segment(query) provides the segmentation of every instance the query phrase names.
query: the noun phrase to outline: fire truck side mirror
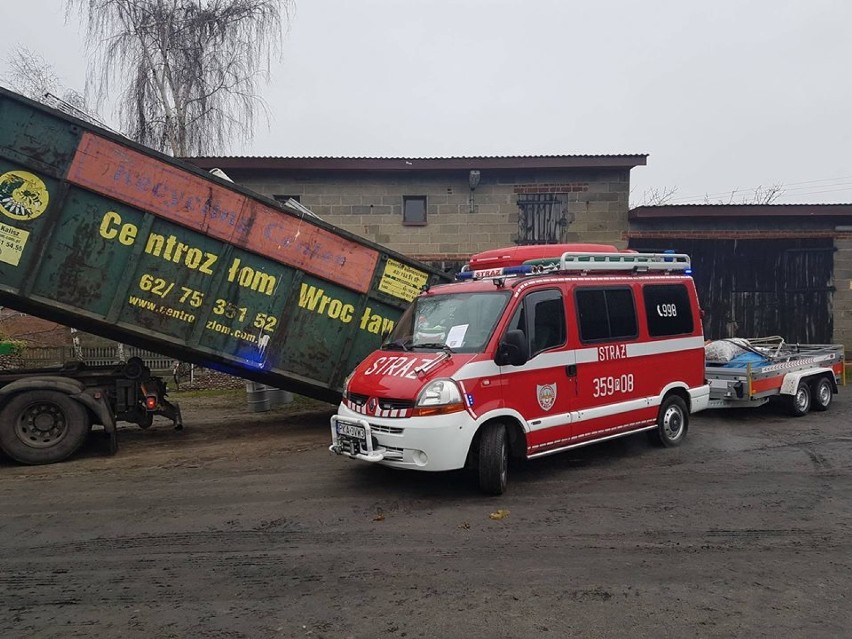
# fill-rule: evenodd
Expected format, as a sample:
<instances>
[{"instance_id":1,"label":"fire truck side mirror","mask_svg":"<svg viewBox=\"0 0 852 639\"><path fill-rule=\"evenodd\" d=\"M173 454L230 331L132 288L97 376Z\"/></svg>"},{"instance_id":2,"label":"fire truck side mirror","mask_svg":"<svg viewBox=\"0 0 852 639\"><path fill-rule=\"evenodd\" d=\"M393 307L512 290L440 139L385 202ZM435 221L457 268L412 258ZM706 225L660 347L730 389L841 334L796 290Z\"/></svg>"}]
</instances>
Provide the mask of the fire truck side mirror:
<instances>
[{"instance_id":1,"label":"fire truck side mirror","mask_svg":"<svg viewBox=\"0 0 852 639\"><path fill-rule=\"evenodd\" d=\"M505 334L500 343L495 358L495 363L500 366L521 366L529 360L529 347L527 338L523 331L519 330L510 330Z\"/></svg>"}]
</instances>

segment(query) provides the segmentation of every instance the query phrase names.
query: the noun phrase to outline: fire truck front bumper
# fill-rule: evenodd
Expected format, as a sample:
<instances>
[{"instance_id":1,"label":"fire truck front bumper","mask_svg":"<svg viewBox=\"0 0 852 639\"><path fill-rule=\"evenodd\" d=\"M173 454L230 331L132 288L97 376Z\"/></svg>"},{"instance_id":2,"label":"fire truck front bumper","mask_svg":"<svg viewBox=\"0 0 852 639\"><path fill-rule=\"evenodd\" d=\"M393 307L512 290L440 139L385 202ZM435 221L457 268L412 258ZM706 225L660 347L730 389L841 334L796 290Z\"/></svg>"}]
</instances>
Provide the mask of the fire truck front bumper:
<instances>
[{"instance_id":1,"label":"fire truck front bumper","mask_svg":"<svg viewBox=\"0 0 852 639\"><path fill-rule=\"evenodd\" d=\"M465 411L431 418L368 418L341 406L337 415L331 416L331 452L351 458L397 468L427 471L445 471L463 468L471 442L476 431L476 424Z\"/></svg>"},{"instance_id":2,"label":"fire truck front bumper","mask_svg":"<svg viewBox=\"0 0 852 639\"><path fill-rule=\"evenodd\" d=\"M369 462L380 462L387 458L401 461L403 457L402 453L397 451L391 451L379 445L372 433L372 428L369 422L364 419L353 417L343 417L336 415L331 417L332 444L328 449L334 453Z\"/></svg>"}]
</instances>

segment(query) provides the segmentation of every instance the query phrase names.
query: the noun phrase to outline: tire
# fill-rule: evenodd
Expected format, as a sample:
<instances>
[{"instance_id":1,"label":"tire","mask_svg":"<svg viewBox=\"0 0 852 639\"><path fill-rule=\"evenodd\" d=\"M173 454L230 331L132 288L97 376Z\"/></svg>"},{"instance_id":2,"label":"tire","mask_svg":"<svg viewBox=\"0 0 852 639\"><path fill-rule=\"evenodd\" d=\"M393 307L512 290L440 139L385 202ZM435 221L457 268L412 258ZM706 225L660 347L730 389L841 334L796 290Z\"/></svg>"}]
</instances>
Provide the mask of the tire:
<instances>
[{"instance_id":1,"label":"tire","mask_svg":"<svg viewBox=\"0 0 852 639\"><path fill-rule=\"evenodd\" d=\"M650 432L652 441L658 445L665 447L674 447L681 444L688 431L689 415L685 401L678 395L670 395L664 399L660 407L657 420L657 428Z\"/></svg>"},{"instance_id":2,"label":"tire","mask_svg":"<svg viewBox=\"0 0 852 639\"><path fill-rule=\"evenodd\" d=\"M47 390L38 390L20 393L12 398L0 413L0 448L11 458L21 463L34 465L56 462L65 459L78 450L85 440L90 430L90 417L83 406L63 393Z\"/></svg>"},{"instance_id":3,"label":"tire","mask_svg":"<svg viewBox=\"0 0 852 639\"><path fill-rule=\"evenodd\" d=\"M800 417L806 415L810 410L812 402L811 390L809 385L805 382L801 381L798 386L795 394L788 398L788 409L790 414L795 417Z\"/></svg>"},{"instance_id":4,"label":"tire","mask_svg":"<svg viewBox=\"0 0 852 639\"><path fill-rule=\"evenodd\" d=\"M505 425L501 423L495 423L485 427L479 438L478 472L479 486L482 492L492 495L500 495L504 493L507 487L509 452L508 438Z\"/></svg>"},{"instance_id":5,"label":"tire","mask_svg":"<svg viewBox=\"0 0 852 639\"><path fill-rule=\"evenodd\" d=\"M825 377L821 377L813 383L811 391L812 393L812 409L815 411L824 411L828 409L833 400L833 387L830 381Z\"/></svg>"}]
</instances>

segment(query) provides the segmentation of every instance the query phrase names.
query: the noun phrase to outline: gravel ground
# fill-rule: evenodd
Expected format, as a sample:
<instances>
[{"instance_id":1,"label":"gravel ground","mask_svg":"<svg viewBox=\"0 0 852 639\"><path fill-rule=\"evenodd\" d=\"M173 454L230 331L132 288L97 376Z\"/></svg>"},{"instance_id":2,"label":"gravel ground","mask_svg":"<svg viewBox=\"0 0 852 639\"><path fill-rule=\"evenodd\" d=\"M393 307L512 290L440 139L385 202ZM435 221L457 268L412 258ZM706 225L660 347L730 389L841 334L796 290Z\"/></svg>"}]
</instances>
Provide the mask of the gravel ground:
<instances>
[{"instance_id":1,"label":"gravel ground","mask_svg":"<svg viewBox=\"0 0 852 639\"><path fill-rule=\"evenodd\" d=\"M852 521L852 392L844 387L829 411L795 419L771 406L754 410L716 411L694 416L686 443L677 449L654 449L641 434L512 468L508 493L498 498L481 496L462 473L428 474L396 472L336 457L328 452L330 406L310 403L260 414L247 412L244 395L179 396L187 429L178 433L159 420L150 430L122 429L119 455L107 457L105 442L95 437L75 459L51 466L22 467L0 458L0 635L4 637L490 637L852 637L850 525Z\"/></svg>"}]
</instances>

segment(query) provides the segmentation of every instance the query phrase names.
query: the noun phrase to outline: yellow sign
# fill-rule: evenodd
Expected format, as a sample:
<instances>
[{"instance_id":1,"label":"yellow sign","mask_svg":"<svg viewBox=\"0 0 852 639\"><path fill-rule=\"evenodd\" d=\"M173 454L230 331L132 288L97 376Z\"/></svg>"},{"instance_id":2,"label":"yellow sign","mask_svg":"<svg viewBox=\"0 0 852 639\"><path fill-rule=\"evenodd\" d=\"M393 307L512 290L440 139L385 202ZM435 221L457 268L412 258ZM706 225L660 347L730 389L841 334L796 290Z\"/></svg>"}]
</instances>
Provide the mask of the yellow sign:
<instances>
[{"instance_id":1,"label":"yellow sign","mask_svg":"<svg viewBox=\"0 0 852 639\"><path fill-rule=\"evenodd\" d=\"M0 261L17 267L30 233L27 231L0 223Z\"/></svg>"},{"instance_id":2,"label":"yellow sign","mask_svg":"<svg viewBox=\"0 0 852 639\"><path fill-rule=\"evenodd\" d=\"M0 176L0 211L14 220L23 221L31 220L41 215L47 207L49 200L49 195L45 184L37 175L21 170L14 170Z\"/></svg>"},{"instance_id":3,"label":"yellow sign","mask_svg":"<svg viewBox=\"0 0 852 639\"><path fill-rule=\"evenodd\" d=\"M380 291L410 302L419 294L428 280L428 274L419 270L412 268L392 259L388 259L378 287Z\"/></svg>"}]
</instances>

